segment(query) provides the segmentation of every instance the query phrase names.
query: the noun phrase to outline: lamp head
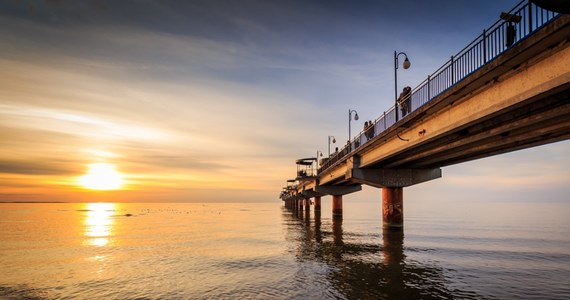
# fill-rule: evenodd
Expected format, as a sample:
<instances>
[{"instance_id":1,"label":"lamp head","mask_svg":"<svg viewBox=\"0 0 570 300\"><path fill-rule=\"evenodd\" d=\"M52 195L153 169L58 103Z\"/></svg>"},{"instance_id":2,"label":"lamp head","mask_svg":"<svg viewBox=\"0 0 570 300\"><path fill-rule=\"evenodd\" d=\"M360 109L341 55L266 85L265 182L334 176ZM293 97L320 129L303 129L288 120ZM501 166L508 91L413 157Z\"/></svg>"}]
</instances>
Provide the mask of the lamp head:
<instances>
[{"instance_id":1,"label":"lamp head","mask_svg":"<svg viewBox=\"0 0 570 300\"><path fill-rule=\"evenodd\" d=\"M357 120L359 119L359 117L356 111L355 114L354 119Z\"/></svg>"},{"instance_id":2,"label":"lamp head","mask_svg":"<svg viewBox=\"0 0 570 300\"><path fill-rule=\"evenodd\" d=\"M404 69L408 69L411 65L411 63L407 57L407 55L403 63L403 67Z\"/></svg>"},{"instance_id":3,"label":"lamp head","mask_svg":"<svg viewBox=\"0 0 570 300\"><path fill-rule=\"evenodd\" d=\"M332 143L336 143L336 139L333 137Z\"/></svg>"}]
</instances>

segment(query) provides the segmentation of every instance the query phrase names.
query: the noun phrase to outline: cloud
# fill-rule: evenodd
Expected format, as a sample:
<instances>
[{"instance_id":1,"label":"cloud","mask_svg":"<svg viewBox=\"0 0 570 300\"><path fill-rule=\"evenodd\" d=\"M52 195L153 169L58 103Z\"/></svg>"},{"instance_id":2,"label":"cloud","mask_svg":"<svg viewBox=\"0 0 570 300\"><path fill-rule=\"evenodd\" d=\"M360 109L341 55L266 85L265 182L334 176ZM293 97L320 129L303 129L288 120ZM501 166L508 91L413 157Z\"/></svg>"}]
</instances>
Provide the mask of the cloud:
<instances>
[{"instance_id":1,"label":"cloud","mask_svg":"<svg viewBox=\"0 0 570 300\"><path fill-rule=\"evenodd\" d=\"M128 158L121 160L129 163L141 165L142 164L147 164L156 168L173 169L181 169L189 171L194 171L207 172L209 173L221 171L234 168L230 165L216 162L214 157L198 157L178 155L171 155L163 154L165 155L146 153L144 155L140 155L135 158Z\"/></svg>"},{"instance_id":2,"label":"cloud","mask_svg":"<svg viewBox=\"0 0 570 300\"><path fill-rule=\"evenodd\" d=\"M63 1L53 5L37 4L33 15L17 4L0 4L9 8L0 13L0 37L3 41L0 71L0 157L6 170L51 185L68 185L65 169L81 171L85 164L102 161L116 164L132 180L131 192L153 185L147 192L186 193L206 198L206 194L192 193L188 189L278 190L295 172L294 159L315 155L317 150L327 150L327 135L333 135L341 142L347 136L346 109L357 109L362 120L375 119L393 104L393 50L403 48L411 56L413 68L399 75L400 83L421 81L443 62L431 57L445 59L457 49L448 46L464 32L433 37L441 26L439 17L446 16L445 5L432 10L432 19L411 20L399 17L400 3L370 2L357 6L339 2L280 2L248 1L237 3L210 1L110 1L98 9L87 2ZM520 179L526 170L542 170L540 165L520 164L527 155L515 160L451 167L449 180L461 186L474 182L492 183L497 166L520 165L509 176ZM551 172L559 175L554 184L560 184L569 177L559 168ZM522 178L520 182L538 182L545 179L539 175ZM362 123L354 122L353 128L361 129ZM549 154L535 153L537 159ZM503 184L515 186L516 180ZM461 19L459 13L449 18Z\"/></svg>"},{"instance_id":3,"label":"cloud","mask_svg":"<svg viewBox=\"0 0 570 300\"><path fill-rule=\"evenodd\" d=\"M0 160L0 173L9 174L41 175L65 175L63 176L75 175L78 173L78 169L74 161L41 162L35 161Z\"/></svg>"}]
</instances>

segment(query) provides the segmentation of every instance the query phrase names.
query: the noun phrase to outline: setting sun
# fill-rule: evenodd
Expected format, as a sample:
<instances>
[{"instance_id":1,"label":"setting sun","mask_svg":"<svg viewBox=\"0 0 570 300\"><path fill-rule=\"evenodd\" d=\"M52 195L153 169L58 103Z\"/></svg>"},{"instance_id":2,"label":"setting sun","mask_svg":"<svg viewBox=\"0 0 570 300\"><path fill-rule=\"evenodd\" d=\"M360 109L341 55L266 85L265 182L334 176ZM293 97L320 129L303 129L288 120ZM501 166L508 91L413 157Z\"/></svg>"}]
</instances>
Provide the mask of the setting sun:
<instances>
[{"instance_id":1,"label":"setting sun","mask_svg":"<svg viewBox=\"0 0 570 300\"><path fill-rule=\"evenodd\" d=\"M123 185L123 175L119 173L114 165L106 163L96 163L88 165L88 173L78 178L78 183L83 187L88 189L97 190L115 190L120 189Z\"/></svg>"}]
</instances>

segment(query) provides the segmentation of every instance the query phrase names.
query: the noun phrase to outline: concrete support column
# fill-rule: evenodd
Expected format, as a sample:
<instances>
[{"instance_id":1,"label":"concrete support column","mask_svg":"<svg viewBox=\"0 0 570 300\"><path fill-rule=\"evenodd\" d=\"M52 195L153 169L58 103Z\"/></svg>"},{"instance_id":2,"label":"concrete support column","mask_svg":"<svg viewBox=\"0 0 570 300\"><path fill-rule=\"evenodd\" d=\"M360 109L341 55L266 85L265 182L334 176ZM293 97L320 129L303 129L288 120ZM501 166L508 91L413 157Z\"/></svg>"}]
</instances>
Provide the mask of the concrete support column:
<instances>
[{"instance_id":1,"label":"concrete support column","mask_svg":"<svg viewBox=\"0 0 570 300\"><path fill-rule=\"evenodd\" d=\"M404 235L404 230L396 230L388 228L384 228L382 236L383 244L382 250L384 258L384 262L385 266L389 266L390 270L397 270L401 271L404 265L402 263L404 259L403 245Z\"/></svg>"},{"instance_id":2,"label":"concrete support column","mask_svg":"<svg viewBox=\"0 0 570 300\"><path fill-rule=\"evenodd\" d=\"M321 196L315 196L314 199L315 203L314 204L314 211L316 212L320 212L321 210Z\"/></svg>"},{"instance_id":3,"label":"concrete support column","mask_svg":"<svg viewBox=\"0 0 570 300\"><path fill-rule=\"evenodd\" d=\"M303 207L303 201L302 199L298 199L297 202L297 210L301 211Z\"/></svg>"},{"instance_id":4,"label":"concrete support column","mask_svg":"<svg viewBox=\"0 0 570 300\"><path fill-rule=\"evenodd\" d=\"M340 246L344 245L343 240L343 232L342 225L343 221L341 217L337 217L332 219L332 226L333 240L333 244L336 246ZM340 253L337 253L338 257L336 258L340 259Z\"/></svg>"},{"instance_id":5,"label":"concrete support column","mask_svg":"<svg viewBox=\"0 0 570 300\"><path fill-rule=\"evenodd\" d=\"M333 217L341 217L342 215L342 195L332 195L332 213Z\"/></svg>"},{"instance_id":6,"label":"concrete support column","mask_svg":"<svg viewBox=\"0 0 570 300\"><path fill-rule=\"evenodd\" d=\"M305 210L308 211L310 210L310 198L305 198L304 200Z\"/></svg>"},{"instance_id":7,"label":"concrete support column","mask_svg":"<svg viewBox=\"0 0 570 300\"><path fill-rule=\"evenodd\" d=\"M403 187L382 187L382 200L383 228L403 228Z\"/></svg>"}]
</instances>

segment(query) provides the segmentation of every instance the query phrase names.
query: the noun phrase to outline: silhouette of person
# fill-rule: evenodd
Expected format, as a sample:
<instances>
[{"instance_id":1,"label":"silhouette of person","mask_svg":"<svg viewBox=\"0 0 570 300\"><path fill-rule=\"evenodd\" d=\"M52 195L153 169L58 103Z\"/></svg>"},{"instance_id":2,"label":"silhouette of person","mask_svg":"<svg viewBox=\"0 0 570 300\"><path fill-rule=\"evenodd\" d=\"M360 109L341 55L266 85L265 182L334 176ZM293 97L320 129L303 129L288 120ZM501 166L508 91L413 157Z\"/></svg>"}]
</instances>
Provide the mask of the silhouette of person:
<instances>
[{"instance_id":1,"label":"silhouette of person","mask_svg":"<svg viewBox=\"0 0 570 300\"><path fill-rule=\"evenodd\" d=\"M411 88L408 86L404 87L404 88L397 101L400 106L400 108L402 113L402 117L411 112Z\"/></svg>"},{"instance_id":2,"label":"silhouette of person","mask_svg":"<svg viewBox=\"0 0 570 300\"><path fill-rule=\"evenodd\" d=\"M365 135L367 138L367 140L369 140L374 137L374 132L373 125L372 121L368 121L367 124L367 126L365 128Z\"/></svg>"}]
</instances>

